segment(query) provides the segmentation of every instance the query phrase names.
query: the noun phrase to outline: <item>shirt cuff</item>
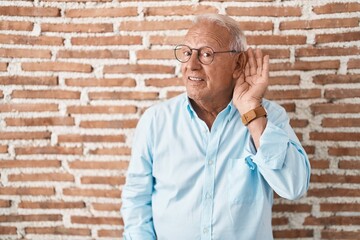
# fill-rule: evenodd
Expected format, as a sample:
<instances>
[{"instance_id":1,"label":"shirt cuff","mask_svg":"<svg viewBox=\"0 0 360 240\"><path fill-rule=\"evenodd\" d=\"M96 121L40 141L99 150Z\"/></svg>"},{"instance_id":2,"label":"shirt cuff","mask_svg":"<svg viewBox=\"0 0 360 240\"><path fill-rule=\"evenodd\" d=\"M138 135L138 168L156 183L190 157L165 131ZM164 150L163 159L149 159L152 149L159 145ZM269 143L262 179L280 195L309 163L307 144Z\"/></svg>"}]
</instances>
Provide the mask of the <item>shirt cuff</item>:
<instances>
[{"instance_id":1,"label":"shirt cuff","mask_svg":"<svg viewBox=\"0 0 360 240\"><path fill-rule=\"evenodd\" d=\"M268 121L265 129L260 138L260 146L252 160L258 165L264 167L272 169L281 169L284 163L287 151L288 145L290 140L286 131L278 127L269 121Z\"/></svg>"}]
</instances>

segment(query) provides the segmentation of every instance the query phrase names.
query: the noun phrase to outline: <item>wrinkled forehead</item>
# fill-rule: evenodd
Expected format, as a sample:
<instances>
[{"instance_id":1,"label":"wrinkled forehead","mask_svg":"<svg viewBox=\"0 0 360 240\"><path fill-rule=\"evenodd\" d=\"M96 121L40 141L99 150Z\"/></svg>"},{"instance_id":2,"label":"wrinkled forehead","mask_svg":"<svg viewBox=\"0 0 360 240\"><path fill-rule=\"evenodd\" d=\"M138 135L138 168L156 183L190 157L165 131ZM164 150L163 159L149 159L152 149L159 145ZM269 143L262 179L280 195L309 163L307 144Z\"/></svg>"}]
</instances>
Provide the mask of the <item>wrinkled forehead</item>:
<instances>
[{"instance_id":1,"label":"wrinkled forehead","mask_svg":"<svg viewBox=\"0 0 360 240\"><path fill-rule=\"evenodd\" d=\"M202 22L195 23L188 31L184 39L184 43L192 47L197 48L203 46L208 46L216 48L228 48L230 44L230 34L228 29L213 22L205 21L200 21Z\"/></svg>"}]
</instances>

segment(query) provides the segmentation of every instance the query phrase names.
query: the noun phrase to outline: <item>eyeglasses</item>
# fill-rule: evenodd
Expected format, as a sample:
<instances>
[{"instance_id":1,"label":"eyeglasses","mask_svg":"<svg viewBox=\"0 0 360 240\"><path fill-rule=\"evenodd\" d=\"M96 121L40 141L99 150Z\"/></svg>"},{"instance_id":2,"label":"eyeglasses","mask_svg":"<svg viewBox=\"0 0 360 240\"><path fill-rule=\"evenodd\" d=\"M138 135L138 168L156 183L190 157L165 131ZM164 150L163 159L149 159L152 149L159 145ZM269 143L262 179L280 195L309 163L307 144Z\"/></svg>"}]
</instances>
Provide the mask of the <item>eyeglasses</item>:
<instances>
[{"instance_id":1,"label":"eyeglasses","mask_svg":"<svg viewBox=\"0 0 360 240\"><path fill-rule=\"evenodd\" d=\"M202 64L207 65L211 64L212 63L214 59L214 55L217 53L238 53L240 52L235 50L225 51L219 51L215 52L211 47L205 46L198 49L194 48L190 48L189 46L181 44L182 45L177 45L174 50L174 53L177 60L182 63L188 62L191 57L193 50L196 50L198 59Z\"/></svg>"}]
</instances>

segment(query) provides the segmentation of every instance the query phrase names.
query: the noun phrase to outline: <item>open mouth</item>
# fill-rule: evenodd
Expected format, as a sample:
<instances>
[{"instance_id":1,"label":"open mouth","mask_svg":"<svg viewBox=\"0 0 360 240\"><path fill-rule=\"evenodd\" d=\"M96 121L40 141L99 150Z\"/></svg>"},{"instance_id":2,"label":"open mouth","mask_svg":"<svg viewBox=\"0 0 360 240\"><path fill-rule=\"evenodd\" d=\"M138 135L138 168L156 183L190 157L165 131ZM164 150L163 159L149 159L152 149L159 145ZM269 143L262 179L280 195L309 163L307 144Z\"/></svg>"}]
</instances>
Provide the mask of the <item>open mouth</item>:
<instances>
[{"instance_id":1,"label":"open mouth","mask_svg":"<svg viewBox=\"0 0 360 240\"><path fill-rule=\"evenodd\" d=\"M187 78L192 81L204 81L204 79L198 77L194 77L190 76Z\"/></svg>"}]
</instances>

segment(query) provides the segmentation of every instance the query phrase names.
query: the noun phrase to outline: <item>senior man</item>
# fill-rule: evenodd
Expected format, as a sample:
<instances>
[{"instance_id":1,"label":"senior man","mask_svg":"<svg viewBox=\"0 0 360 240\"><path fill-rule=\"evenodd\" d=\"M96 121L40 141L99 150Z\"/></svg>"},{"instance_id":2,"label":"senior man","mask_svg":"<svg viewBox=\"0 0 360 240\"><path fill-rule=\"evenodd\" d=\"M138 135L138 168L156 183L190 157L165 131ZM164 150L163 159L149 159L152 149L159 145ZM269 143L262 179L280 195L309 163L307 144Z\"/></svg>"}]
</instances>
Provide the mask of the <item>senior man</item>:
<instances>
[{"instance_id":1,"label":"senior man","mask_svg":"<svg viewBox=\"0 0 360 240\"><path fill-rule=\"evenodd\" d=\"M175 58L181 62L182 78L186 88L186 93L151 107L143 115L137 126L133 146L132 155L122 196L122 213L124 221L124 239L149 240L153 239L166 240L265 240L272 239L271 211L274 191L280 196L289 199L296 199L302 196L308 189L310 174L310 165L306 154L290 125L285 110L275 103L262 98L268 86L269 66L269 56L263 56L259 48L254 51L250 48L245 52L246 40L236 21L224 15L211 14L196 16L194 23L188 31L182 44L175 46Z\"/></svg>"}]
</instances>

